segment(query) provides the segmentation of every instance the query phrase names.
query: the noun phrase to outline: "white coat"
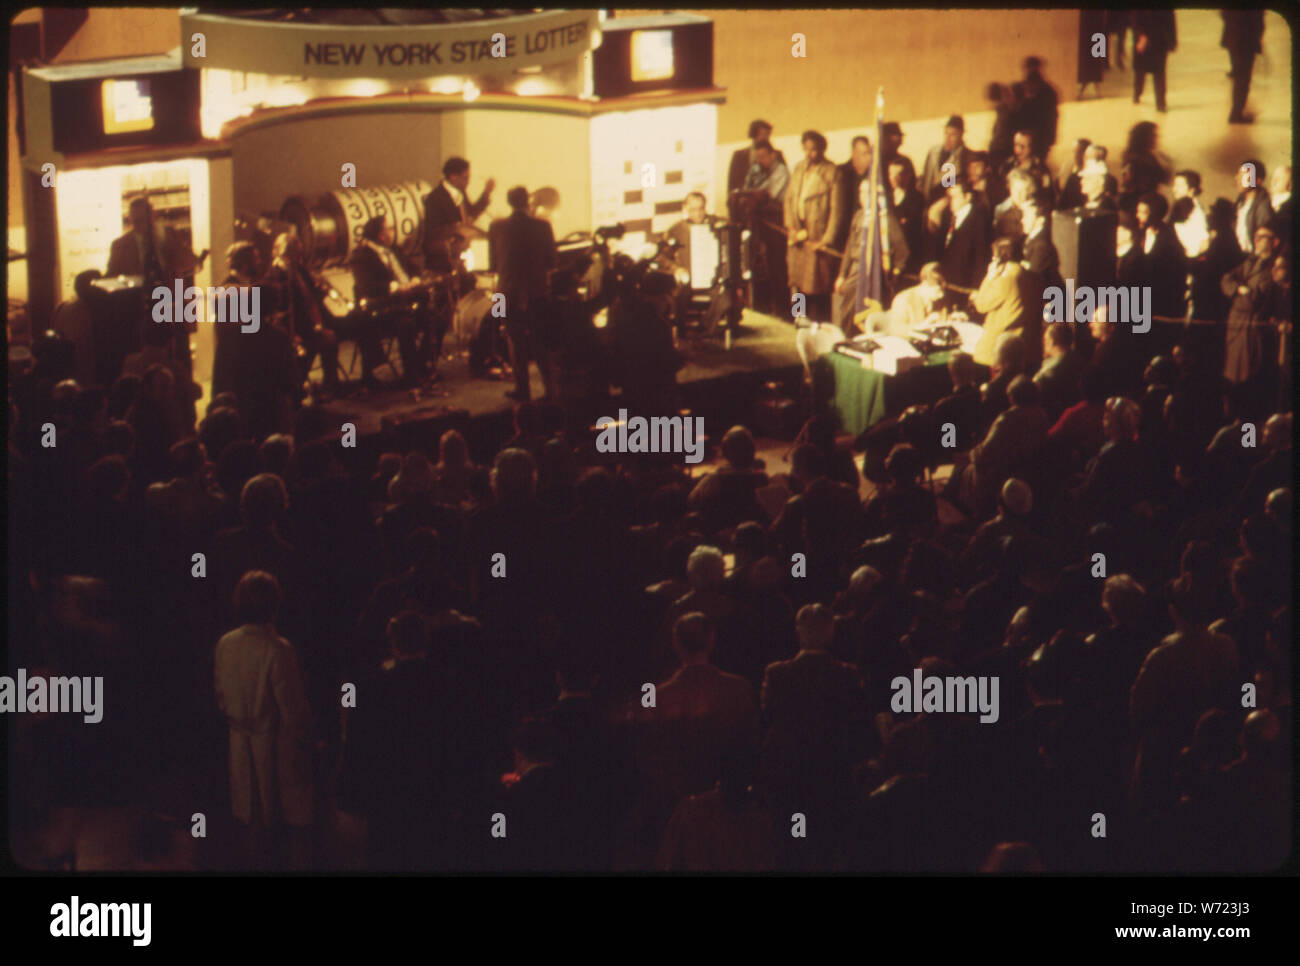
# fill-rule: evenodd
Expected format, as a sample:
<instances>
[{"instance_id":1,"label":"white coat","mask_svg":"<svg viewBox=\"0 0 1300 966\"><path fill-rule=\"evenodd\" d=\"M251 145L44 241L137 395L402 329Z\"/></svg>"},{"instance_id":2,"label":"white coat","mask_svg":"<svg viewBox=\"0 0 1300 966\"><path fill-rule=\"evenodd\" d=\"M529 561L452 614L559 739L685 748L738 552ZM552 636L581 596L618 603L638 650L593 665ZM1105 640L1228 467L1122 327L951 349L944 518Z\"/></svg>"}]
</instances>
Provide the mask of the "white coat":
<instances>
[{"instance_id":1,"label":"white coat","mask_svg":"<svg viewBox=\"0 0 1300 966\"><path fill-rule=\"evenodd\" d=\"M312 820L312 745L311 716L296 655L290 643L275 632L273 625L246 624L220 637L215 650L215 689L218 706L228 722L230 742L230 784L232 809L237 821L251 825L255 811L261 825L268 825L278 813L289 826L304 827Z\"/></svg>"}]
</instances>

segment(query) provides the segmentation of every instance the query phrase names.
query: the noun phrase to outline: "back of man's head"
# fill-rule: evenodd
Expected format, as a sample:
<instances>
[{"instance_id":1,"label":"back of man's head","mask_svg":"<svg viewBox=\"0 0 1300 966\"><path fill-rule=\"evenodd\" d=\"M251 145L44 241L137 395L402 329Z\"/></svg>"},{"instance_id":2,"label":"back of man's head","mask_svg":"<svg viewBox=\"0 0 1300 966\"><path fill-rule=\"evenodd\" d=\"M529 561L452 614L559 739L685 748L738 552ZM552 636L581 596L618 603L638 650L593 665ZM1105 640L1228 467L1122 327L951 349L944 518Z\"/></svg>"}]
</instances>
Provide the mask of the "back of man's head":
<instances>
[{"instance_id":1,"label":"back of man's head","mask_svg":"<svg viewBox=\"0 0 1300 966\"><path fill-rule=\"evenodd\" d=\"M805 650L824 650L829 646L834 634L833 614L826 605L818 603L804 605L796 614L796 632L801 648Z\"/></svg>"},{"instance_id":2,"label":"back of man's head","mask_svg":"<svg viewBox=\"0 0 1300 966\"><path fill-rule=\"evenodd\" d=\"M716 590L721 586L725 576L725 558L717 547L702 545L692 550L687 563L687 577L694 590Z\"/></svg>"},{"instance_id":3,"label":"back of man's head","mask_svg":"<svg viewBox=\"0 0 1300 966\"><path fill-rule=\"evenodd\" d=\"M517 186L510 189L507 193L507 202L512 209L518 211L526 211L529 205L530 197L529 193L526 187L522 186Z\"/></svg>"},{"instance_id":4,"label":"back of man's head","mask_svg":"<svg viewBox=\"0 0 1300 966\"><path fill-rule=\"evenodd\" d=\"M174 476L178 478L191 478L196 476L204 467L206 460L202 445L197 438L189 438L174 443L169 450L169 458Z\"/></svg>"},{"instance_id":5,"label":"back of man's head","mask_svg":"<svg viewBox=\"0 0 1300 966\"><path fill-rule=\"evenodd\" d=\"M1213 598L1209 597L1192 581L1186 576L1182 576L1170 582L1168 596L1170 610L1176 621L1194 628L1204 628L1213 617Z\"/></svg>"},{"instance_id":6,"label":"back of man's head","mask_svg":"<svg viewBox=\"0 0 1300 966\"><path fill-rule=\"evenodd\" d=\"M812 443L805 443L797 447L792 454L791 461L792 471L806 481L817 479L826 475L826 461L824 452Z\"/></svg>"},{"instance_id":7,"label":"back of man's head","mask_svg":"<svg viewBox=\"0 0 1300 966\"><path fill-rule=\"evenodd\" d=\"M508 502L528 499L535 493L537 478L536 464L531 454L526 450L515 448L509 448L498 454L492 472L492 487L499 501Z\"/></svg>"},{"instance_id":8,"label":"back of man's head","mask_svg":"<svg viewBox=\"0 0 1300 966\"><path fill-rule=\"evenodd\" d=\"M978 370L972 356L965 352L958 352L950 360L948 366L949 374L954 387L959 389L974 385L978 378Z\"/></svg>"},{"instance_id":9,"label":"back of man's head","mask_svg":"<svg viewBox=\"0 0 1300 966\"><path fill-rule=\"evenodd\" d=\"M756 446L751 433L746 427L737 425L732 427L724 434L720 447L722 454L729 464L736 468L747 468L753 460L756 453Z\"/></svg>"},{"instance_id":10,"label":"back of man's head","mask_svg":"<svg viewBox=\"0 0 1300 966\"><path fill-rule=\"evenodd\" d=\"M1117 625L1133 626L1140 622L1144 613L1146 594L1144 589L1134 578L1127 574L1116 574L1107 578L1103 586L1101 602L1103 609Z\"/></svg>"},{"instance_id":11,"label":"back of man's head","mask_svg":"<svg viewBox=\"0 0 1300 966\"><path fill-rule=\"evenodd\" d=\"M1046 331L1048 340L1051 345L1063 351L1069 350L1073 347L1074 335L1070 324L1062 321L1050 323Z\"/></svg>"},{"instance_id":12,"label":"back of man's head","mask_svg":"<svg viewBox=\"0 0 1300 966\"><path fill-rule=\"evenodd\" d=\"M274 474L260 473L248 480L241 491L240 506L241 515L247 527L260 530L269 528L285 511L288 501L287 492L281 479Z\"/></svg>"},{"instance_id":13,"label":"back of man's head","mask_svg":"<svg viewBox=\"0 0 1300 966\"><path fill-rule=\"evenodd\" d=\"M242 624L263 624L271 622L277 613L280 602L280 589L278 581L272 574L258 570L245 572L239 581L234 594L234 606L237 619Z\"/></svg>"},{"instance_id":14,"label":"back of man's head","mask_svg":"<svg viewBox=\"0 0 1300 966\"><path fill-rule=\"evenodd\" d=\"M1012 379L1008 386L1007 391L1008 400L1012 406L1020 407L1033 405L1039 401L1039 392L1038 387L1029 376L1021 374Z\"/></svg>"},{"instance_id":15,"label":"back of man's head","mask_svg":"<svg viewBox=\"0 0 1300 966\"><path fill-rule=\"evenodd\" d=\"M672 633L675 648L682 657L706 657L713 649L715 632L713 622L706 614L697 611L680 616L674 624Z\"/></svg>"},{"instance_id":16,"label":"back of man's head","mask_svg":"<svg viewBox=\"0 0 1300 966\"><path fill-rule=\"evenodd\" d=\"M1010 333L1002 333L996 345L996 355L998 364L1002 371L1012 373L1018 373L1024 370L1026 353L1024 343L1020 336Z\"/></svg>"}]
</instances>

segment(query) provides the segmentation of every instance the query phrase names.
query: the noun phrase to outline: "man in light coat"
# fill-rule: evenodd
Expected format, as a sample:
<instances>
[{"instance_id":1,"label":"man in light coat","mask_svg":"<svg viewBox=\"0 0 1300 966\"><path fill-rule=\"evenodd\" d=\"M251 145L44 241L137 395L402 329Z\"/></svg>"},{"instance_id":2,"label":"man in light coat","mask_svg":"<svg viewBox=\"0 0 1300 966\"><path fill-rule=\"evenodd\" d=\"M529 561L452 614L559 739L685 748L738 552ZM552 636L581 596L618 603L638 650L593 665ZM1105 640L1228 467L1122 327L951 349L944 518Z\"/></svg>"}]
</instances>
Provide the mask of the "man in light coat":
<instances>
[{"instance_id":1,"label":"man in light coat","mask_svg":"<svg viewBox=\"0 0 1300 966\"><path fill-rule=\"evenodd\" d=\"M784 202L785 225L789 238L787 259L788 279L791 290L807 297L806 315L821 322L829 318L830 296L838 266L836 258L828 252L837 236L841 214L841 185L836 166L825 158L826 138L817 131L805 131L801 140L806 158L797 164L791 176Z\"/></svg>"},{"instance_id":2,"label":"man in light coat","mask_svg":"<svg viewBox=\"0 0 1300 966\"><path fill-rule=\"evenodd\" d=\"M245 828L251 850L257 850L266 830L278 819L290 827L294 865L300 864L305 853L306 831L312 820L312 739L311 716L294 647L277 633L273 622L280 605L280 587L275 577L263 571L250 571L241 578L235 592L235 607L240 626L221 637L216 646L214 683L218 707L229 724L230 746L229 758L231 803L235 819Z\"/></svg>"}]
</instances>

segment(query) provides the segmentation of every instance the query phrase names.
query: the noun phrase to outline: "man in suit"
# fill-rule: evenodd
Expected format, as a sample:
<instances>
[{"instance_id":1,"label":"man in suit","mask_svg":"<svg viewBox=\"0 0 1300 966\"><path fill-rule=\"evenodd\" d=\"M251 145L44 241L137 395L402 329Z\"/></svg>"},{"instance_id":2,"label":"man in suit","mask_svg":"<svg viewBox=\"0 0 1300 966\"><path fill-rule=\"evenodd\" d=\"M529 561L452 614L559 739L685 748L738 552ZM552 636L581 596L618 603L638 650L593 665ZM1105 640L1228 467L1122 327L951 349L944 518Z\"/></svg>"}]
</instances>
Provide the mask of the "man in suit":
<instances>
[{"instance_id":1,"label":"man in suit","mask_svg":"<svg viewBox=\"0 0 1300 966\"><path fill-rule=\"evenodd\" d=\"M964 132L964 119L959 115L952 115L945 124L942 143L931 148L927 154L919 189L927 204L938 200L944 193L943 177L946 163L953 163L951 172L954 179L964 174L969 151L963 142Z\"/></svg>"},{"instance_id":2,"label":"man in suit","mask_svg":"<svg viewBox=\"0 0 1300 966\"><path fill-rule=\"evenodd\" d=\"M728 180L728 193L747 188L746 182L750 172L757 161L756 153L759 145L770 140L773 130L772 125L764 120L758 119L751 122L748 131L751 146L737 149L733 154L729 165ZM773 152L781 165L785 167L785 160L781 151Z\"/></svg>"},{"instance_id":3,"label":"man in suit","mask_svg":"<svg viewBox=\"0 0 1300 966\"><path fill-rule=\"evenodd\" d=\"M766 139L756 143L753 150L754 161L744 183L745 196L749 199L755 232L761 244L766 291L755 292L756 308L774 314L783 314L789 311L787 285L787 239L782 227L784 216L784 201L790 180L790 173L781 154Z\"/></svg>"},{"instance_id":4,"label":"man in suit","mask_svg":"<svg viewBox=\"0 0 1300 966\"><path fill-rule=\"evenodd\" d=\"M833 249L843 252L849 236L849 227L854 215L862 207L858 187L870 175L872 160L872 147L868 138L859 134L852 141L850 160L838 166L838 170L841 181L840 199L841 209L839 230L833 243Z\"/></svg>"},{"instance_id":5,"label":"man in suit","mask_svg":"<svg viewBox=\"0 0 1300 966\"><path fill-rule=\"evenodd\" d=\"M959 352L952 356L948 364L948 369L953 389L952 393L936 402L930 410L935 424L940 426L952 422L957 432L956 449L963 452L976 442L981 428L981 399L978 384L978 370L972 356L964 352Z\"/></svg>"},{"instance_id":6,"label":"man in suit","mask_svg":"<svg viewBox=\"0 0 1300 966\"><path fill-rule=\"evenodd\" d=\"M1130 690L1130 715L1133 732L1141 740L1134 768L1134 790L1137 799L1146 809L1170 804L1176 797L1174 777L1178 751L1187 744L1199 716L1209 708L1231 709L1236 701L1239 659L1237 647L1231 638L1206 630L1212 616L1207 599L1186 578L1178 578L1169 589L1169 613L1176 629L1148 653Z\"/></svg>"},{"instance_id":7,"label":"man in suit","mask_svg":"<svg viewBox=\"0 0 1300 966\"><path fill-rule=\"evenodd\" d=\"M173 230L154 221L152 207L145 197L136 197L129 205L130 230L112 242L106 276L131 275L143 276L146 290L158 282L170 284L174 280L179 244Z\"/></svg>"},{"instance_id":8,"label":"man in suit","mask_svg":"<svg viewBox=\"0 0 1300 966\"><path fill-rule=\"evenodd\" d=\"M1038 388L1028 376L1018 375L1008 384L1006 393L1009 407L997 416L984 439L969 451L968 462L959 469L955 466L949 493L960 506L982 515L990 511L999 489L1007 477L1015 475L1031 465L1045 442L1049 426L1046 413L1041 405Z\"/></svg>"},{"instance_id":9,"label":"man in suit","mask_svg":"<svg viewBox=\"0 0 1300 966\"><path fill-rule=\"evenodd\" d=\"M378 300L382 303L388 296L409 296L416 300L420 286L392 246L394 239L393 231L385 216L381 215L369 220L363 228L362 239L352 253L350 265L354 280L354 299L359 304L364 300ZM380 308L372 318L362 323L365 332L360 340L367 383L373 382L373 368L380 363L377 326L381 315L395 321L403 369L403 385L414 386L425 377L426 367L433 368L417 345L417 333L429 330L431 319L426 307L411 308L404 298L402 304L390 309Z\"/></svg>"},{"instance_id":10,"label":"man in suit","mask_svg":"<svg viewBox=\"0 0 1300 966\"><path fill-rule=\"evenodd\" d=\"M1154 193L1142 196L1137 206L1136 215L1143 251L1149 257L1153 277L1152 310L1154 314L1171 317L1180 317L1186 306L1186 255L1173 228L1163 220L1167 210L1167 203L1162 195Z\"/></svg>"},{"instance_id":11,"label":"man in suit","mask_svg":"<svg viewBox=\"0 0 1300 966\"><path fill-rule=\"evenodd\" d=\"M1023 268L1032 276L1026 280L1027 292L1033 301L1040 301L1042 290L1050 286L1062 286L1063 282L1059 268L1059 255L1051 239L1049 230L1050 208L1042 197L1027 202L1023 215L1024 244L1021 262Z\"/></svg>"},{"instance_id":12,"label":"man in suit","mask_svg":"<svg viewBox=\"0 0 1300 966\"><path fill-rule=\"evenodd\" d=\"M925 226L927 207L921 193L916 189L904 164L897 159L889 163L887 173L889 187L887 194L890 208L900 227L907 242L907 252L895 254L894 263L904 273L914 276L924 260Z\"/></svg>"},{"instance_id":13,"label":"man in suit","mask_svg":"<svg viewBox=\"0 0 1300 966\"><path fill-rule=\"evenodd\" d=\"M848 798L852 766L872 753L870 720L860 675L854 667L836 660L828 651L835 634L834 615L825 604L815 603L802 606L796 616L796 633L800 650L790 659L772 663L765 671L761 692L761 707L767 731L763 747L763 761L774 803L783 813L796 810L797 803L811 803L797 809L810 815L809 833L830 831L845 817L840 808ZM812 845L822 837L811 833Z\"/></svg>"},{"instance_id":14,"label":"man in suit","mask_svg":"<svg viewBox=\"0 0 1300 966\"><path fill-rule=\"evenodd\" d=\"M580 815L574 814L571 785L555 767L557 739L554 725L540 716L528 716L518 726L513 739L515 769L504 777L495 808L507 821L504 838L496 841L500 847L489 851L488 867L506 871L562 871L579 868L572 847L572 837L581 825Z\"/></svg>"},{"instance_id":15,"label":"man in suit","mask_svg":"<svg viewBox=\"0 0 1300 966\"><path fill-rule=\"evenodd\" d=\"M968 151L965 167L965 173L977 201L992 210L1006 198L1006 188L1005 181L997 176L991 165L988 153L983 151ZM942 206L946 199L942 197L937 201L929 207Z\"/></svg>"},{"instance_id":16,"label":"man in suit","mask_svg":"<svg viewBox=\"0 0 1300 966\"><path fill-rule=\"evenodd\" d=\"M364 699L349 714L344 762L345 786L349 802L368 819L367 867L377 870L411 869L424 871L440 867L446 851L436 847L437 839L452 834L448 787L454 783L449 753L458 738L470 737L457 734L456 704L465 698L449 692L428 656L428 633L423 616L411 609L394 615L387 623L386 635L391 657L362 684Z\"/></svg>"},{"instance_id":17,"label":"man in suit","mask_svg":"<svg viewBox=\"0 0 1300 966\"><path fill-rule=\"evenodd\" d=\"M948 209L941 224L939 236L942 240L941 253L938 259L943 276L949 283L971 289L977 288L983 278L990 254L989 227L989 214L987 210L975 205L968 183L962 178L947 189Z\"/></svg>"},{"instance_id":18,"label":"man in suit","mask_svg":"<svg viewBox=\"0 0 1300 966\"><path fill-rule=\"evenodd\" d=\"M544 305L549 295L549 274L556 264L556 247L551 223L529 215L529 193L524 186L516 186L508 192L507 199L512 211L510 217L493 222L489 231L491 267L498 275L497 291L505 297L505 321L516 387L506 395L521 402L530 399L528 364L533 357L538 362L546 395L551 396L551 374L542 329Z\"/></svg>"},{"instance_id":19,"label":"man in suit","mask_svg":"<svg viewBox=\"0 0 1300 966\"><path fill-rule=\"evenodd\" d=\"M495 180L489 178L477 200L471 202L467 193L470 180L470 163L461 157L451 157L443 164L443 180L425 199L425 224L424 247L427 268L438 273L450 272L463 249L462 244L475 221L488 207Z\"/></svg>"},{"instance_id":20,"label":"man in suit","mask_svg":"<svg viewBox=\"0 0 1300 966\"><path fill-rule=\"evenodd\" d=\"M555 674L559 697L546 713L546 718L555 729L556 744L554 769L571 793L571 799L580 816L579 835L573 842L572 869L608 869L615 824L627 804L630 782L631 749L626 746L626 737L614 729L608 710L592 695L599 677L581 657L567 656L561 659L562 668Z\"/></svg>"},{"instance_id":21,"label":"man in suit","mask_svg":"<svg viewBox=\"0 0 1300 966\"><path fill-rule=\"evenodd\" d=\"M187 285L191 284L194 273L202 265L207 253L197 257L171 227L155 221L151 205L145 196L133 198L129 206L130 231L111 242L109 259L105 275L110 278L121 275L143 277L143 291L149 293L158 283L170 288L179 278ZM192 324L175 326L172 348L173 355L183 366L188 377L192 367L188 336L195 330ZM113 332L110 342L120 339L132 351L139 348L139 334L135 332L119 333Z\"/></svg>"},{"instance_id":22,"label":"man in suit","mask_svg":"<svg viewBox=\"0 0 1300 966\"><path fill-rule=\"evenodd\" d=\"M1005 182L1009 193L1007 198L994 209L992 213L995 237L1009 239L1013 244L1014 255L1018 260L1023 254L1024 232L1024 214L1034 193L1034 185L1031 176L1023 170L1013 169L1006 177Z\"/></svg>"},{"instance_id":23,"label":"man in suit","mask_svg":"<svg viewBox=\"0 0 1300 966\"><path fill-rule=\"evenodd\" d=\"M1146 75L1150 73L1153 77L1157 110L1162 113L1166 111L1166 62L1168 54L1177 48L1177 36L1175 14L1172 9L1160 10L1133 10L1132 24L1135 37L1134 48L1134 84L1133 103L1139 103L1144 89Z\"/></svg>"},{"instance_id":24,"label":"man in suit","mask_svg":"<svg viewBox=\"0 0 1300 966\"><path fill-rule=\"evenodd\" d=\"M1253 250L1253 241L1258 228L1269 226L1274 216L1270 195L1266 188L1266 169L1261 161L1252 159L1241 164L1238 177L1239 191L1236 201L1235 234L1240 251L1248 256Z\"/></svg>"},{"instance_id":25,"label":"man in suit","mask_svg":"<svg viewBox=\"0 0 1300 966\"><path fill-rule=\"evenodd\" d=\"M1058 321L1048 325L1043 334L1043 364L1033 378L1039 388L1041 400L1050 421L1054 424L1066 408L1080 400L1083 371L1087 368L1085 361L1074 349L1074 334L1070 322Z\"/></svg>"},{"instance_id":26,"label":"man in suit","mask_svg":"<svg viewBox=\"0 0 1300 966\"><path fill-rule=\"evenodd\" d=\"M1253 116L1245 111L1252 76L1255 57L1262 52L1262 37L1264 30L1264 11L1260 9L1243 9L1233 8L1220 11L1223 23L1221 46L1228 50L1230 58L1232 83L1232 100L1229 124L1247 124L1253 121Z\"/></svg>"},{"instance_id":27,"label":"man in suit","mask_svg":"<svg viewBox=\"0 0 1300 966\"><path fill-rule=\"evenodd\" d=\"M737 747L758 747L758 708L750 682L741 676L724 672L714 665L711 658L716 642L715 621L697 610L678 617L672 627L673 646L680 663L676 672L656 687L656 707L646 715L651 728L647 771L660 775L663 784L675 797L709 790L720 775L722 759Z\"/></svg>"},{"instance_id":28,"label":"man in suit","mask_svg":"<svg viewBox=\"0 0 1300 966\"><path fill-rule=\"evenodd\" d=\"M1055 185L1050 172L1039 155L1033 152L1033 133L1026 129L1016 131L1012 140L1012 156L1007 159L1000 170L1001 176L1006 180L1013 171L1018 170L1027 175L1031 183L1031 192L1044 191L1054 200L1055 194Z\"/></svg>"}]
</instances>

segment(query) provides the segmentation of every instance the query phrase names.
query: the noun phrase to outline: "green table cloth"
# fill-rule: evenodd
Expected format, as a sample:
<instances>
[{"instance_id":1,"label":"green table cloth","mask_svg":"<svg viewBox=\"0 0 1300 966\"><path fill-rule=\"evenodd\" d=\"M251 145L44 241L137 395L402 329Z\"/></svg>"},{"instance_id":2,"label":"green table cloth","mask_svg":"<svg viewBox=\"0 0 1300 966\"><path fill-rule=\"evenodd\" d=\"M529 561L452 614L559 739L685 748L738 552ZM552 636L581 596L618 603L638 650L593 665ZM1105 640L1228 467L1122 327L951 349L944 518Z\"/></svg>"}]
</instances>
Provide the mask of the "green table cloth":
<instances>
[{"instance_id":1,"label":"green table cloth","mask_svg":"<svg viewBox=\"0 0 1300 966\"><path fill-rule=\"evenodd\" d=\"M905 380L919 369L915 369L897 376L888 376L877 370L863 368L860 360L832 352L820 357L816 363L830 383L830 407L839 413L843 431L857 436L890 414L886 396L887 384L900 379ZM922 370L933 370L937 367L946 366L952 352L939 352L928 357ZM937 372L926 373L926 383L933 382Z\"/></svg>"}]
</instances>

